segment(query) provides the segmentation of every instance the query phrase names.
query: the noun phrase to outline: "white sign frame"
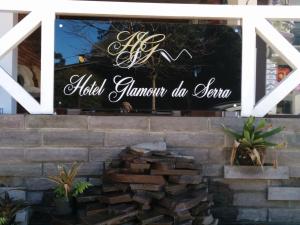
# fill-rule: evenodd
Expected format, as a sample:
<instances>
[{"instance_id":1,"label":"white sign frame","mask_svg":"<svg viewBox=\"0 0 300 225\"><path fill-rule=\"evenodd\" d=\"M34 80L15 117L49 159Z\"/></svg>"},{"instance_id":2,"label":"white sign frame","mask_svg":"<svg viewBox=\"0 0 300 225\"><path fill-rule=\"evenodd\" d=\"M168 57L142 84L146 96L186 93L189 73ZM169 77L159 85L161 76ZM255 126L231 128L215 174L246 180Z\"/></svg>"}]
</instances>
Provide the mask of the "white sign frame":
<instances>
[{"instance_id":1,"label":"white sign frame","mask_svg":"<svg viewBox=\"0 0 300 225\"><path fill-rule=\"evenodd\" d=\"M242 64L241 107L242 107L241 116L248 116L253 115L259 117L264 116L286 96L300 84L300 54L266 19L283 20L300 20L300 6L261 6L219 5L181 4L157 3L137 3L59 0L11 0L7 1L1 1L0 8L0 12L10 12L14 13L25 12L30 12L27 16L6 34L0 38L0 58L14 48L34 31L40 24L42 28L41 53L41 99L39 103L16 82L11 77L6 71L0 68L0 85L26 109L30 114L54 114L54 47L55 15L61 15L136 18L184 19L241 19L243 27ZM256 33L281 56L293 69L292 73L272 91L261 99L258 103L255 103L256 85Z\"/></svg>"}]
</instances>

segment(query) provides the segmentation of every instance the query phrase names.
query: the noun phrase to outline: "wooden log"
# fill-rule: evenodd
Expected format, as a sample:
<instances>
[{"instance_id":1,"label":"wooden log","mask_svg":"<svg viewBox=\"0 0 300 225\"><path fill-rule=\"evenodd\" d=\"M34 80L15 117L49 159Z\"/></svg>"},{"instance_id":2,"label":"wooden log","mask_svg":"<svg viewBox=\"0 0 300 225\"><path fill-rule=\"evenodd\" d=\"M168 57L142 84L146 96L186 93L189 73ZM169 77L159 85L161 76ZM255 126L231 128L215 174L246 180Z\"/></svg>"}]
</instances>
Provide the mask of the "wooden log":
<instances>
[{"instance_id":1,"label":"wooden log","mask_svg":"<svg viewBox=\"0 0 300 225\"><path fill-rule=\"evenodd\" d=\"M136 210L137 206L134 204L119 204L117 205L112 205L108 206L108 209L109 213L115 214L119 215L120 214L128 213L132 211Z\"/></svg>"},{"instance_id":2,"label":"wooden log","mask_svg":"<svg viewBox=\"0 0 300 225\"><path fill-rule=\"evenodd\" d=\"M100 202L110 204L116 204L130 202L132 201L132 199L130 195L131 194L122 193L120 194L113 194L104 196L103 194L103 196L99 196L98 199Z\"/></svg>"},{"instance_id":3,"label":"wooden log","mask_svg":"<svg viewBox=\"0 0 300 225\"><path fill-rule=\"evenodd\" d=\"M200 184L202 181L202 176L200 175L183 175L179 176L169 176L169 179L167 179L171 182L179 184Z\"/></svg>"},{"instance_id":4,"label":"wooden log","mask_svg":"<svg viewBox=\"0 0 300 225\"><path fill-rule=\"evenodd\" d=\"M150 205L151 201L151 198L148 196L144 194L140 194L136 193L138 194L134 194L132 198L132 200L143 205Z\"/></svg>"},{"instance_id":5,"label":"wooden log","mask_svg":"<svg viewBox=\"0 0 300 225\"><path fill-rule=\"evenodd\" d=\"M140 159L144 160L150 163L163 162L167 162L175 164L176 163L176 159L174 158L165 158L150 156L148 157L141 157Z\"/></svg>"},{"instance_id":6,"label":"wooden log","mask_svg":"<svg viewBox=\"0 0 300 225\"><path fill-rule=\"evenodd\" d=\"M190 163L186 162L176 161L175 166L176 169L197 169L197 167L194 163Z\"/></svg>"},{"instance_id":7,"label":"wooden log","mask_svg":"<svg viewBox=\"0 0 300 225\"><path fill-rule=\"evenodd\" d=\"M149 196L147 197L154 199L159 200L165 197L165 192L162 191L158 192L154 192L141 190L138 190L134 191L134 192L141 195Z\"/></svg>"},{"instance_id":8,"label":"wooden log","mask_svg":"<svg viewBox=\"0 0 300 225\"><path fill-rule=\"evenodd\" d=\"M175 163L171 162L156 162L152 164L151 169L158 170L166 170L175 169Z\"/></svg>"},{"instance_id":9,"label":"wooden log","mask_svg":"<svg viewBox=\"0 0 300 225\"><path fill-rule=\"evenodd\" d=\"M149 175L139 175L121 174L112 174L110 177L111 180L117 182L123 183L127 183L146 184L156 184L163 185L165 184L165 180L163 176Z\"/></svg>"},{"instance_id":10,"label":"wooden log","mask_svg":"<svg viewBox=\"0 0 300 225\"><path fill-rule=\"evenodd\" d=\"M88 203L85 207L85 212L86 216L90 216L99 214L107 212L108 210L106 205L99 203Z\"/></svg>"},{"instance_id":11,"label":"wooden log","mask_svg":"<svg viewBox=\"0 0 300 225\"><path fill-rule=\"evenodd\" d=\"M208 210L209 210L212 205L212 203L210 202L203 202L203 203L198 205L190 210L192 215L195 216L202 215L202 213L207 211Z\"/></svg>"},{"instance_id":12,"label":"wooden log","mask_svg":"<svg viewBox=\"0 0 300 225\"><path fill-rule=\"evenodd\" d=\"M97 201L97 198L101 195L91 195L87 196L82 196L76 197L76 202L79 203L84 203L93 202Z\"/></svg>"},{"instance_id":13,"label":"wooden log","mask_svg":"<svg viewBox=\"0 0 300 225\"><path fill-rule=\"evenodd\" d=\"M178 195L183 193L187 191L187 185L183 184L170 184L166 186L165 187L166 194L167 193L171 195Z\"/></svg>"},{"instance_id":14,"label":"wooden log","mask_svg":"<svg viewBox=\"0 0 300 225\"><path fill-rule=\"evenodd\" d=\"M174 221L172 218L168 217L166 217L164 216L161 220L151 223L147 224L150 225L173 225Z\"/></svg>"},{"instance_id":15,"label":"wooden log","mask_svg":"<svg viewBox=\"0 0 300 225\"><path fill-rule=\"evenodd\" d=\"M106 215L106 219L103 215L96 217L91 217L81 218L84 223L90 225L112 225L119 224L125 221L130 221L130 220L135 218L138 214L138 210L136 210L125 214L119 215L112 217L108 215Z\"/></svg>"},{"instance_id":16,"label":"wooden log","mask_svg":"<svg viewBox=\"0 0 300 225\"><path fill-rule=\"evenodd\" d=\"M179 222L187 220L193 220L194 218L190 213L188 210L182 211L174 211L171 209L160 207L156 207L155 210L165 215L172 217L173 219L176 223Z\"/></svg>"},{"instance_id":17,"label":"wooden log","mask_svg":"<svg viewBox=\"0 0 300 225\"><path fill-rule=\"evenodd\" d=\"M197 170L181 170L177 169L169 170L156 170L152 169L150 173L152 174L150 175L173 175L177 176L192 175L198 175L199 173L199 171Z\"/></svg>"},{"instance_id":18,"label":"wooden log","mask_svg":"<svg viewBox=\"0 0 300 225\"><path fill-rule=\"evenodd\" d=\"M120 191L125 192L129 189L129 185L125 184L117 183L113 184L106 184L102 186L102 191L105 193L115 192L119 192Z\"/></svg>"},{"instance_id":19,"label":"wooden log","mask_svg":"<svg viewBox=\"0 0 300 225\"><path fill-rule=\"evenodd\" d=\"M202 183L198 184L189 184L188 187L190 190L194 190L207 189L208 188L207 183Z\"/></svg>"},{"instance_id":20,"label":"wooden log","mask_svg":"<svg viewBox=\"0 0 300 225\"><path fill-rule=\"evenodd\" d=\"M146 163L130 163L130 169L146 170L150 169L150 164Z\"/></svg>"},{"instance_id":21,"label":"wooden log","mask_svg":"<svg viewBox=\"0 0 300 225\"><path fill-rule=\"evenodd\" d=\"M204 191L197 191L199 192L189 193L187 194L189 195L172 197L167 197L158 202L160 203L159 204L166 208L171 210L175 212L184 211L188 210L197 206L200 202L208 200L207 199L207 193Z\"/></svg>"},{"instance_id":22,"label":"wooden log","mask_svg":"<svg viewBox=\"0 0 300 225\"><path fill-rule=\"evenodd\" d=\"M184 221L180 223L177 224L179 225L193 225L194 224L193 220L186 220L188 221ZM200 225L200 224L199 223L199 225ZM201 225L202 225L202 224L201 223Z\"/></svg>"},{"instance_id":23,"label":"wooden log","mask_svg":"<svg viewBox=\"0 0 300 225\"><path fill-rule=\"evenodd\" d=\"M138 190L153 191L161 191L162 189L162 185L150 184L130 184L131 191L132 190Z\"/></svg>"},{"instance_id":24,"label":"wooden log","mask_svg":"<svg viewBox=\"0 0 300 225\"><path fill-rule=\"evenodd\" d=\"M86 216L98 215L99 214L104 213L108 211L107 207L103 208L95 209L87 210L86 212Z\"/></svg>"},{"instance_id":25,"label":"wooden log","mask_svg":"<svg viewBox=\"0 0 300 225\"><path fill-rule=\"evenodd\" d=\"M137 217L140 222L140 224L145 225L147 225L155 222L160 220L164 218L164 215L160 213L154 212L151 212L147 213L142 213L137 216Z\"/></svg>"},{"instance_id":26,"label":"wooden log","mask_svg":"<svg viewBox=\"0 0 300 225\"><path fill-rule=\"evenodd\" d=\"M152 154L150 150L148 150L141 148L131 146L131 147L128 148L128 153L138 156L151 156Z\"/></svg>"}]
</instances>

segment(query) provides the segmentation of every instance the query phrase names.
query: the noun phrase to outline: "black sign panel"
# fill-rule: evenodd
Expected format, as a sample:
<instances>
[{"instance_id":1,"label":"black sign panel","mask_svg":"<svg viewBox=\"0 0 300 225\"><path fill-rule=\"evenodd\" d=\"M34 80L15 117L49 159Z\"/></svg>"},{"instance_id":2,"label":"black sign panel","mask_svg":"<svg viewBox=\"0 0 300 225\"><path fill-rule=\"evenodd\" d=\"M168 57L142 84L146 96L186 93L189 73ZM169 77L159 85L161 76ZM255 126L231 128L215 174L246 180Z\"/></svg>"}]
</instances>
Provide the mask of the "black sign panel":
<instances>
[{"instance_id":1,"label":"black sign panel","mask_svg":"<svg viewBox=\"0 0 300 225\"><path fill-rule=\"evenodd\" d=\"M186 111L193 110L213 110L217 106L240 102L241 72L241 46L240 27L232 27L214 24L167 23L104 21L78 20L57 20L56 29L55 99L55 107L74 108L95 111L118 111L123 110L133 112L167 111L180 110Z\"/></svg>"}]
</instances>

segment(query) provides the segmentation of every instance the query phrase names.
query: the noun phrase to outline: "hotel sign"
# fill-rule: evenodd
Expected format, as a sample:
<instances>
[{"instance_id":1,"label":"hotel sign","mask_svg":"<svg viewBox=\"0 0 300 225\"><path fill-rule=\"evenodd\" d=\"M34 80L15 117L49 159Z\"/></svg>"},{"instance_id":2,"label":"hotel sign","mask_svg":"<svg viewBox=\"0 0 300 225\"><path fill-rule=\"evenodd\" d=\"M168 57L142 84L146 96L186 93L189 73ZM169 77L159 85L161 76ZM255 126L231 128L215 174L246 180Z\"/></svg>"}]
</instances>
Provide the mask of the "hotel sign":
<instances>
[{"instance_id":1,"label":"hotel sign","mask_svg":"<svg viewBox=\"0 0 300 225\"><path fill-rule=\"evenodd\" d=\"M78 24L84 23L88 25L97 24L99 28L104 27L100 32L100 36L95 42L90 52L84 55L85 59L83 63L78 62L68 66L57 65L55 75L55 87L56 104L62 107L73 108L78 108L104 111L109 110L119 110L124 102L129 103L135 112L143 111L200 110L214 110L216 106L240 102L241 56L241 48L240 27L230 27L222 25L196 25L185 23L163 23L121 22L95 21L87 23L78 19ZM58 22L67 24L68 20L61 20ZM57 43L61 40L56 38Z\"/></svg>"}]
</instances>

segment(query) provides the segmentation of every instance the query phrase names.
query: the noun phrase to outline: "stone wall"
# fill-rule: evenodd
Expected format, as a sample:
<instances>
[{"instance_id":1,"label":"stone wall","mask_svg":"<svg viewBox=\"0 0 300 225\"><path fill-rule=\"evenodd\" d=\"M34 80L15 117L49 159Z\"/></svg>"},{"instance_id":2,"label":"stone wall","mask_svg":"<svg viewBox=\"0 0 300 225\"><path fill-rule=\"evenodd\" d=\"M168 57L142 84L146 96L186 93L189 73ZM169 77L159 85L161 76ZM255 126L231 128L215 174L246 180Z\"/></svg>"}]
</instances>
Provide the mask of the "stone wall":
<instances>
[{"instance_id":1,"label":"stone wall","mask_svg":"<svg viewBox=\"0 0 300 225\"><path fill-rule=\"evenodd\" d=\"M55 116L14 115L12 116L0 116L0 183L9 186L18 186L28 189L27 200L33 203L39 203L43 195L43 191L53 187L45 177L56 172L57 163L70 163L74 161L81 161L83 165L80 171L80 179L86 179L95 184L101 184L101 175L104 162L116 157L123 148L129 145L144 142L165 141L169 149L189 155L194 155L198 163L203 165L203 173L209 178L210 190L215 196L214 214L220 217L225 221L245 220L260 221L276 221L295 222L300 221L300 152L298 148L300 144L300 122L296 119L270 119L274 126L282 125L286 127L285 131L277 136L277 141L285 141L289 144L286 149L278 150L278 155L280 168L274 172L273 168L265 168L264 173L260 170L254 172L236 170L236 168L226 166L224 175L224 166L229 164L228 162L232 140L222 132L220 124L223 123L233 128L241 129L244 119L230 118L162 117L105 117L83 116ZM275 153L270 151L268 155L268 161L272 161Z\"/></svg>"}]
</instances>

